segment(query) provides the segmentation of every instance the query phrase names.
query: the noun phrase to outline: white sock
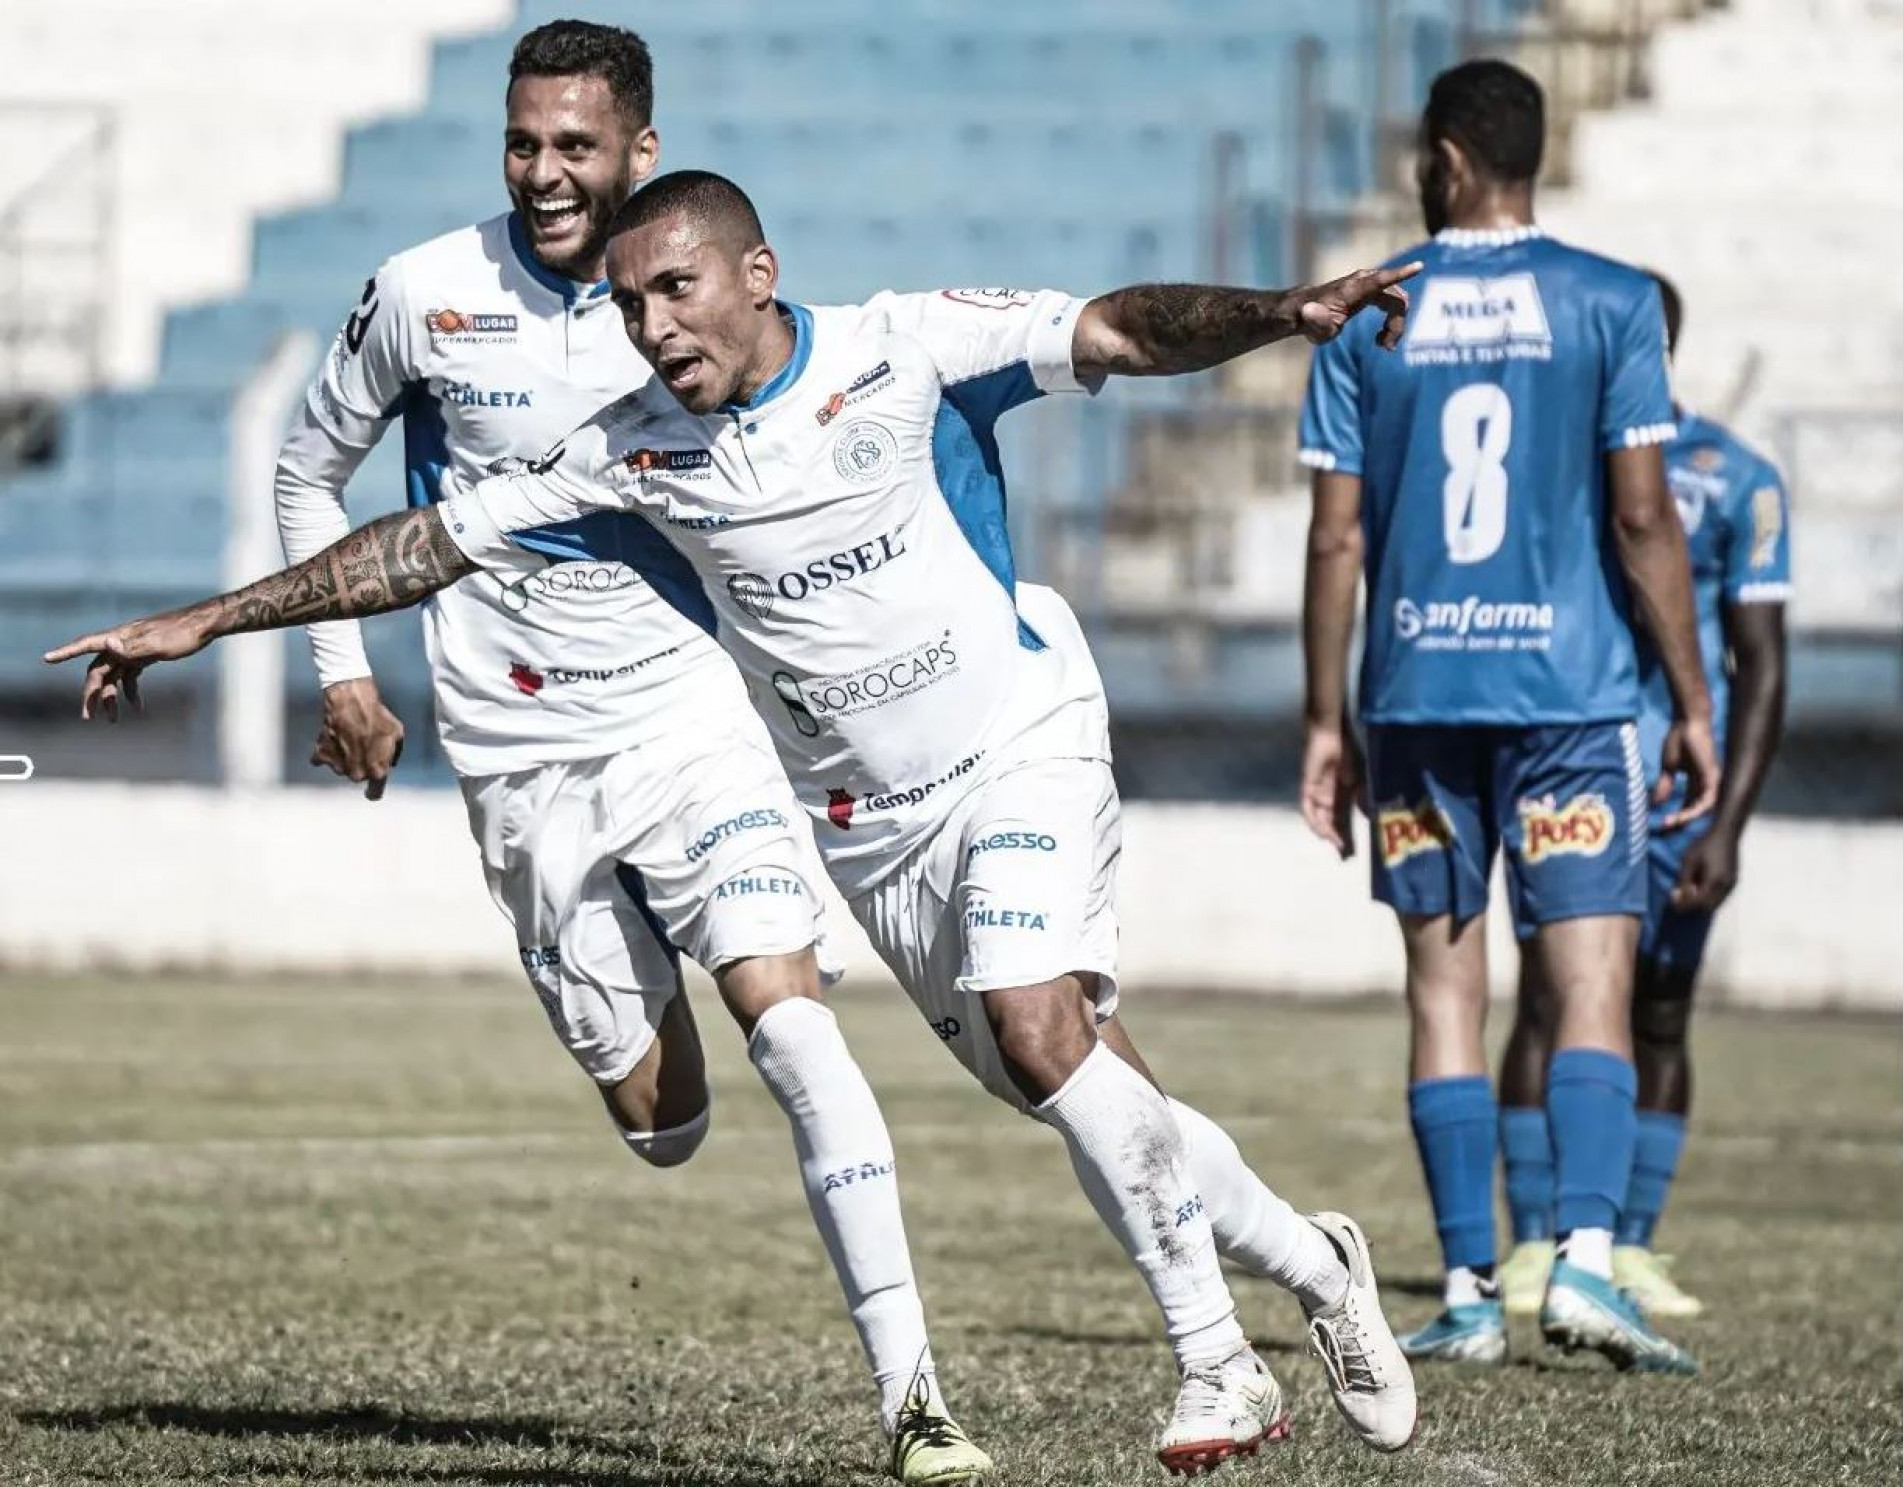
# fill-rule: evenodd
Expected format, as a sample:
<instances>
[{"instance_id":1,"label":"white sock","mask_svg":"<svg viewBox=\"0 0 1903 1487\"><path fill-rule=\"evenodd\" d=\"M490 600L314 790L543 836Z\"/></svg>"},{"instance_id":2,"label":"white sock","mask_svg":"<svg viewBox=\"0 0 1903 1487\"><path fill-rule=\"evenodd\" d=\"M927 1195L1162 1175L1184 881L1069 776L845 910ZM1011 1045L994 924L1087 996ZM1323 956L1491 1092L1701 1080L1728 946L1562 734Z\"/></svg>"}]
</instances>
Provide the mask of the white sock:
<instances>
[{"instance_id":1,"label":"white sock","mask_svg":"<svg viewBox=\"0 0 1903 1487\"><path fill-rule=\"evenodd\" d=\"M844 1291L850 1315L881 1393L882 1416L888 1432L914 1378L923 1373L935 1403L937 1392L928 1340L902 1220L893 1148L883 1115L830 1010L809 998L792 998L774 1005L759 1019L748 1042L749 1055L764 1082L789 1118L810 1210Z\"/></svg>"},{"instance_id":2,"label":"white sock","mask_svg":"<svg viewBox=\"0 0 1903 1487\"><path fill-rule=\"evenodd\" d=\"M1446 1306L1470 1305L1497 1297L1499 1293L1497 1283L1490 1278L1484 1279L1474 1268L1461 1266L1453 1268L1446 1273L1443 1291L1443 1301Z\"/></svg>"},{"instance_id":3,"label":"white sock","mask_svg":"<svg viewBox=\"0 0 1903 1487\"><path fill-rule=\"evenodd\" d=\"M1613 1231L1603 1228L1582 1228L1571 1230L1561 1241L1558 1247L1558 1255L1573 1265L1601 1278L1610 1279L1612 1274Z\"/></svg>"},{"instance_id":4,"label":"white sock","mask_svg":"<svg viewBox=\"0 0 1903 1487\"><path fill-rule=\"evenodd\" d=\"M1345 1263L1330 1240L1257 1177L1247 1165L1233 1139L1206 1115L1171 1097L1169 1105L1184 1139L1190 1174L1205 1203L1218 1253L1251 1274L1270 1279L1292 1293L1308 1312L1334 1305L1346 1293L1349 1277Z\"/></svg>"},{"instance_id":5,"label":"white sock","mask_svg":"<svg viewBox=\"0 0 1903 1487\"><path fill-rule=\"evenodd\" d=\"M1086 1197L1135 1263L1163 1313L1167 1335L1179 1366L1227 1359L1247 1345L1216 1256L1208 1218L1189 1176L1181 1133L1162 1094L1108 1049L1099 1043L1058 1091L1035 1109L1038 1116L1062 1134Z\"/></svg>"}]
</instances>

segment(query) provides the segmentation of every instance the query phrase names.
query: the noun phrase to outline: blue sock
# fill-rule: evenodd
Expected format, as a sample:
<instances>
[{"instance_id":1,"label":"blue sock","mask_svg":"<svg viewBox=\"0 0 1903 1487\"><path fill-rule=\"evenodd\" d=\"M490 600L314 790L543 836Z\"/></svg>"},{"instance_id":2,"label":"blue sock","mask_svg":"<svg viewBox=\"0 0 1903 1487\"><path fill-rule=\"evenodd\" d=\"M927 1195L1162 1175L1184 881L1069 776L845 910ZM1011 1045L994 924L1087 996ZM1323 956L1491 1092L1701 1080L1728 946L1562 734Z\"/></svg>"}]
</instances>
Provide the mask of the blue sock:
<instances>
[{"instance_id":1,"label":"blue sock","mask_svg":"<svg viewBox=\"0 0 1903 1487\"><path fill-rule=\"evenodd\" d=\"M1562 1238L1577 1227L1616 1230L1632 1167L1636 1136L1636 1072L1630 1061L1602 1049L1568 1048L1553 1055L1548 1073L1546 1103L1554 1153L1556 1182L1555 1228Z\"/></svg>"},{"instance_id":2,"label":"blue sock","mask_svg":"<svg viewBox=\"0 0 1903 1487\"><path fill-rule=\"evenodd\" d=\"M1506 1197L1515 1243L1554 1237L1555 1169L1547 1116L1544 1107L1501 1107L1499 1114L1499 1143L1504 1168Z\"/></svg>"},{"instance_id":3,"label":"blue sock","mask_svg":"<svg viewBox=\"0 0 1903 1487\"><path fill-rule=\"evenodd\" d=\"M1496 1133L1496 1111L1491 1083L1486 1076L1463 1076L1414 1082L1408 1089L1411 1122L1436 1220L1445 1267L1482 1269L1495 1263L1492 1179Z\"/></svg>"},{"instance_id":4,"label":"blue sock","mask_svg":"<svg viewBox=\"0 0 1903 1487\"><path fill-rule=\"evenodd\" d=\"M1640 1111L1637 1117L1636 1148L1617 1236L1618 1244L1651 1247L1653 1233L1665 1206L1685 1138L1685 1122L1682 1116L1652 1111Z\"/></svg>"}]
</instances>

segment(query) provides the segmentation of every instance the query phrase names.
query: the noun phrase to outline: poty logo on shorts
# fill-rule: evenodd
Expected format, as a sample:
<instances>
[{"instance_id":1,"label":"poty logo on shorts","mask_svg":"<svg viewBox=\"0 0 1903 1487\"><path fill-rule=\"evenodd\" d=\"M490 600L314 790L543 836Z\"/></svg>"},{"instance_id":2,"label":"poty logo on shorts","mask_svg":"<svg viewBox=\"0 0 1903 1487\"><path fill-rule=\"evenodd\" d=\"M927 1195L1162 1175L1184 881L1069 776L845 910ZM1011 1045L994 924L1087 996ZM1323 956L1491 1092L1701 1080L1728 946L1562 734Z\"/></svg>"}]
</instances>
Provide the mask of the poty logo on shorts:
<instances>
[{"instance_id":1,"label":"poty logo on shorts","mask_svg":"<svg viewBox=\"0 0 1903 1487\"><path fill-rule=\"evenodd\" d=\"M1519 809L1524 841L1522 856L1527 864L1536 864L1558 855L1600 856L1608 849L1616 830L1615 818L1606 799L1597 793L1577 795L1560 807L1552 797L1520 800Z\"/></svg>"},{"instance_id":2,"label":"poty logo on shorts","mask_svg":"<svg viewBox=\"0 0 1903 1487\"><path fill-rule=\"evenodd\" d=\"M1452 824L1438 806L1430 800L1423 800L1417 804L1382 808L1376 817L1376 833L1380 854L1385 865L1391 869L1420 853L1444 850L1454 839Z\"/></svg>"},{"instance_id":3,"label":"poty logo on shorts","mask_svg":"<svg viewBox=\"0 0 1903 1487\"><path fill-rule=\"evenodd\" d=\"M706 830L688 844L684 855L689 862L697 862L715 847L730 837L757 829L786 827L787 819L778 809L760 808L745 811Z\"/></svg>"},{"instance_id":4,"label":"poty logo on shorts","mask_svg":"<svg viewBox=\"0 0 1903 1487\"><path fill-rule=\"evenodd\" d=\"M967 863L983 853L1004 850L1019 850L1045 852L1056 852L1058 844L1054 836L1046 833L1011 831L999 831L973 841L967 850Z\"/></svg>"}]
</instances>

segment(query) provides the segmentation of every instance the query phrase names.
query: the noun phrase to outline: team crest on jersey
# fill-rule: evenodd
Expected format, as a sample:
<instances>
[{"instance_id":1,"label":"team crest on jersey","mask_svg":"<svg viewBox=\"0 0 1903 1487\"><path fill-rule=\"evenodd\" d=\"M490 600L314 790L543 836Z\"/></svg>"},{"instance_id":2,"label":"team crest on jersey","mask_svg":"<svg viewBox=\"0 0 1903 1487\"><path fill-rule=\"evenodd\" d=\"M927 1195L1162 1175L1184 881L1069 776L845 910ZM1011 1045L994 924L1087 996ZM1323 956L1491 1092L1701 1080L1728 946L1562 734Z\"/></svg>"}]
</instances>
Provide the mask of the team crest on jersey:
<instances>
[{"instance_id":1,"label":"team crest on jersey","mask_svg":"<svg viewBox=\"0 0 1903 1487\"><path fill-rule=\"evenodd\" d=\"M1419 292L1419 305L1410 318L1404 346L1409 363L1457 364L1515 359L1549 359L1552 351L1552 333L1534 274L1525 272L1490 278L1436 275L1428 279Z\"/></svg>"},{"instance_id":2,"label":"team crest on jersey","mask_svg":"<svg viewBox=\"0 0 1903 1487\"><path fill-rule=\"evenodd\" d=\"M462 312L451 307L428 311L424 317L432 341L451 340L470 342L501 343L515 341L518 333L518 318L515 314Z\"/></svg>"},{"instance_id":3,"label":"team crest on jersey","mask_svg":"<svg viewBox=\"0 0 1903 1487\"><path fill-rule=\"evenodd\" d=\"M1378 848L1384 863L1390 870L1421 853L1445 850L1454 840L1454 827L1443 811L1432 800L1425 799L1413 805L1404 803L1380 809L1375 826Z\"/></svg>"},{"instance_id":4,"label":"team crest on jersey","mask_svg":"<svg viewBox=\"0 0 1903 1487\"><path fill-rule=\"evenodd\" d=\"M841 479L854 484L872 484L885 477L896 463L899 451L896 437L881 424L869 419L855 419L843 427L832 446L832 457L835 470Z\"/></svg>"},{"instance_id":5,"label":"team crest on jersey","mask_svg":"<svg viewBox=\"0 0 1903 1487\"><path fill-rule=\"evenodd\" d=\"M1674 468L1668 471L1668 484L1684 529L1688 537L1700 531L1711 493L1708 488L1712 478L1694 470Z\"/></svg>"},{"instance_id":6,"label":"team crest on jersey","mask_svg":"<svg viewBox=\"0 0 1903 1487\"><path fill-rule=\"evenodd\" d=\"M1724 453L1718 449L1710 447L1699 448L1691 455L1690 463L1695 469L1707 473L1715 473L1723 468L1725 461Z\"/></svg>"},{"instance_id":7,"label":"team crest on jersey","mask_svg":"<svg viewBox=\"0 0 1903 1487\"><path fill-rule=\"evenodd\" d=\"M1615 831L1615 817L1604 795L1594 793L1577 795L1560 806L1554 797L1521 800L1518 807L1523 835L1522 859L1530 866L1561 855L1600 856L1608 849Z\"/></svg>"},{"instance_id":8,"label":"team crest on jersey","mask_svg":"<svg viewBox=\"0 0 1903 1487\"><path fill-rule=\"evenodd\" d=\"M1778 487L1764 486L1754 491L1752 499L1752 541L1749 564L1752 570L1762 570L1774 564L1783 530L1783 506Z\"/></svg>"}]
</instances>

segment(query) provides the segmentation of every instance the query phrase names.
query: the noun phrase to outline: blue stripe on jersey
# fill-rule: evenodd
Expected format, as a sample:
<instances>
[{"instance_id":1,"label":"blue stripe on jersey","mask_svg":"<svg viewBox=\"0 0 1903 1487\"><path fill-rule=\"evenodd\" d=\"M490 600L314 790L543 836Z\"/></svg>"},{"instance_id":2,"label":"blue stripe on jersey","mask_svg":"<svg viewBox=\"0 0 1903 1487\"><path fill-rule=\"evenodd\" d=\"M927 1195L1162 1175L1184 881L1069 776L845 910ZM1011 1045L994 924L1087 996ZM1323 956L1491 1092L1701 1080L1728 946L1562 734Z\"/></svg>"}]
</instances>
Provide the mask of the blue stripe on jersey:
<instances>
[{"instance_id":1,"label":"blue stripe on jersey","mask_svg":"<svg viewBox=\"0 0 1903 1487\"><path fill-rule=\"evenodd\" d=\"M599 511L564 522L509 534L513 544L556 561L622 562L646 581L667 604L711 636L717 623L712 605L688 560L642 516L610 511Z\"/></svg>"},{"instance_id":2,"label":"blue stripe on jersey","mask_svg":"<svg viewBox=\"0 0 1903 1487\"><path fill-rule=\"evenodd\" d=\"M581 285L547 268L533 255L518 213L510 212L507 221L509 239L520 265L535 281L561 298L566 306L571 306L580 299L595 300L609 292L609 283L605 278L591 285Z\"/></svg>"},{"instance_id":3,"label":"blue stripe on jersey","mask_svg":"<svg viewBox=\"0 0 1903 1487\"><path fill-rule=\"evenodd\" d=\"M443 477L450 464L447 426L439 402L431 392L427 380L407 383L401 402L405 445L407 502L412 509L427 506L442 499Z\"/></svg>"},{"instance_id":4,"label":"blue stripe on jersey","mask_svg":"<svg viewBox=\"0 0 1903 1487\"><path fill-rule=\"evenodd\" d=\"M933 430L932 449L937 484L965 538L1015 604L1015 568L1006 519L1006 497L994 425L1001 413L1041 395L1026 362L1020 362L944 387ZM1020 617L1019 640L1027 650L1044 650L1042 638Z\"/></svg>"}]
</instances>

